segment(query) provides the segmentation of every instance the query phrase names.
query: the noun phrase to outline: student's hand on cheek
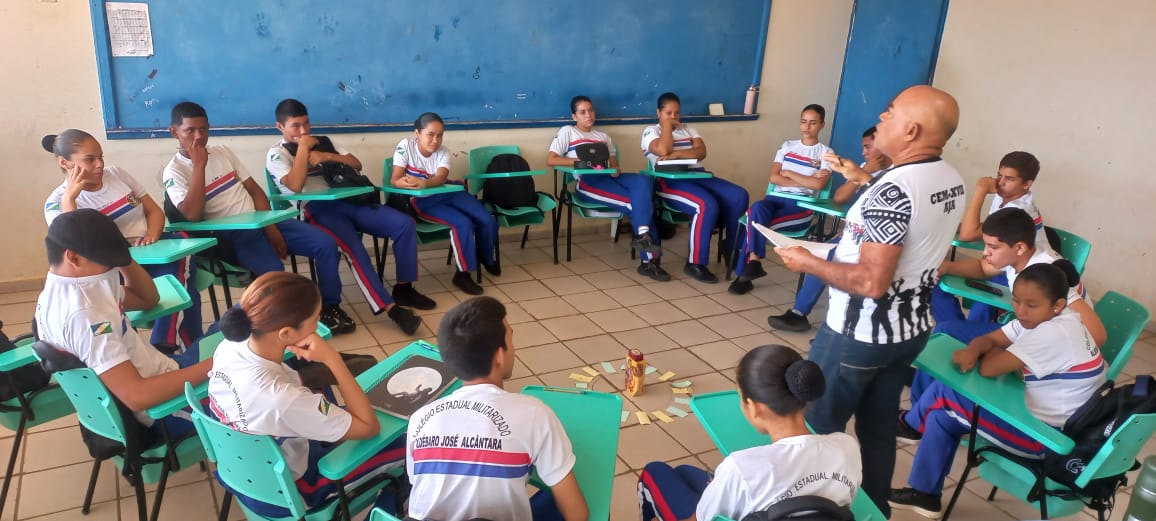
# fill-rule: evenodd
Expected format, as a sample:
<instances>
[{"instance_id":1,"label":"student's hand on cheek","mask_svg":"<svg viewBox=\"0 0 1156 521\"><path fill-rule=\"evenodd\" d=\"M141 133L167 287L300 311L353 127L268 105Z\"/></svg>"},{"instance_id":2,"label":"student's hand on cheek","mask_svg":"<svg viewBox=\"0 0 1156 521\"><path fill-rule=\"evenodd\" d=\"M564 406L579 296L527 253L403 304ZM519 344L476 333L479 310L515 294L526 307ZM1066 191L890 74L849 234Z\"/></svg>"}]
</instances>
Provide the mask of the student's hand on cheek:
<instances>
[{"instance_id":1,"label":"student's hand on cheek","mask_svg":"<svg viewBox=\"0 0 1156 521\"><path fill-rule=\"evenodd\" d=\"M301 136L296 140L298 144L299 150L308 150L312 151L312 148L316 146L318 142L317 138L309 134Z\"/></svg>"},{"instance_id":2,"label":"student's hand on cheek","mask_svg":"<svg viewBox=\"0 0 1156 521\"><path fill-rule=\"evenodd\" d=\"M312 333L294 345L285 346L292 353L299 359L303 359L307 361L324 363L331 358L335 356L339 356L335 350L316 333Z\"/></svg>"},{"instance_id":3,"label":"student's hand on cheek","mask_svg":"<svg viewBox=\"0 0 1156 521\"><path fill-rule=\"evenodd\" d=\"M79 164L75 164L67 171L66 178L66 194L67 194L74 198L83 190L85 179L85 174L83 169Z\"/></svg>"}]
</instances>

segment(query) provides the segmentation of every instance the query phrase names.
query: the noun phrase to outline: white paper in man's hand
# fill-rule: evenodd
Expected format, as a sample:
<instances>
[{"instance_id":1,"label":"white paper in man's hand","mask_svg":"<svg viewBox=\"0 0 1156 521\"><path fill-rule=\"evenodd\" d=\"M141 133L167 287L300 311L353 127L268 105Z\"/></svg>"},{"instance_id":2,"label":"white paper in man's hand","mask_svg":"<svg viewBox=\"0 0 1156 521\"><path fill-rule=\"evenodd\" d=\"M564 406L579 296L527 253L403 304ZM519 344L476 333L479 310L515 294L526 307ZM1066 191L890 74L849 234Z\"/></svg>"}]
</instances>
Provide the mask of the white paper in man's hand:
<instances>
[{"instance_id":1,"label":"white paper in man's hand","mask_svg":"<svg viewBox=\"0 0 1156 521\"><path fill-rule=\"evenodd\" d=\"M813 255L820 258L827 258L828 254L837 244L800 240L788 237L780 233L770 229L758 223L752 223L754 227L772 243L778 247L788 247L797 246L805 248Z\"/></svg>"}]
</instances>

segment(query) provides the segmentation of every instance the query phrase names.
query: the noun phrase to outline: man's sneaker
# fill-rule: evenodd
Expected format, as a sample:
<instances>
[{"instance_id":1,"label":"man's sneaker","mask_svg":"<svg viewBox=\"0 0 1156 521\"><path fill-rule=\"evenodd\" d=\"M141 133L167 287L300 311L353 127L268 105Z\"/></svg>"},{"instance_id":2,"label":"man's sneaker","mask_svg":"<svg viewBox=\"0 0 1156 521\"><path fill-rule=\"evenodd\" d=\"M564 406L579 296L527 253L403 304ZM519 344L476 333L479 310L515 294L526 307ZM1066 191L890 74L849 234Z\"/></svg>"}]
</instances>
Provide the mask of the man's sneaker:
<instances>
[{"instance_id":1,"label":"man's sneaker","mask_svg":"<svg viewBox=\"0 0 1156 521\"><path fill-rule=\"evenodd\" d=\"M662 250L660 246L654 244L652 239L649 233L639 235L635 235L631 242L631 247L643 252L646 252L654 254L660 254Z\"/></svg>"},{"instance_id":2,"label":"man's sneaker","mask_svg":"<svg viewBox=\"0 0 1156 521\"><path fill-rule=\"evenodd\" d=\"M395 322L402 331L408 335L415 333L422 322L421 318L415 315L412 310L398 305L394 305L386 312L390 319Z\"/></svg>"},{"instance_id":3,"label":"man's sneaker","mask_svg":"<svg viewBox=\"0 0 1156 521\"><path fill-rule=\"evenodd\" d=\"M356 324L354 320L338 305L334 304L323 309L320 315L320 320L325 326L329 328L332 334L336 335L349 333L355 330Z\"/></svg>"},{"instance_id":4,"label":"man's sneaker","mask_svg":"<svg viewBox=\"0 0 1156 521\"><path fill-rule=\"evenodd\" d=\"M657 259L653 259L650 261L644 262L637 268L637 272L642 275L646 276L656 281L663 282L671 280L670 274L663 269Z\"/></svg>"},{"instance_id":5,"label":"man's sneaker","mask_svg":"<svg viewBox=\"0 0 1156 521\"><path fill-rule=\"evenodd\" d=\"M942 516L941 496L922 493L911 488L904 488L902 489L893 489L891 493L889 503L892 508L913 511L923 516L933 519L940 519Z\"/></svg>"},{"instance_id":6,"label":"man's sneaker","mask_svg":"<svg viewBox=\"0 0 1156 521\"><path fill-rule=\"evenodd\" d=\"M471 273L467 272L457 271L452 279L452 283L464 292L470 295L481 295L483 292L483 288L475 282Z\"/></svg>"},{"instance_id":7,"label":"man's sneaker","mask_svg":"<svg viewBox=\"0 0 1156 521\"><path fill-rule=\"evenodd\" d=\"M736 278L729 286L727 291L732 294L739 295L745 294L751 291L754 287L752 282L748 280L744 280L741 278Z\"/></svg>"},{"instance_id":8,"label":"man's sneaker","mask_svg":"<svg viewBox=\"0 0 1156 521\"><path fill-rule=\"evenodd\" d=\"M900 408L897 420L897 437L899 441L908 443L909 444L917 442L922 439L922 433L909 425L909 423L904 419L908 411Z\"/></svg>"},{"instance_id":9,"label":"man's sneaker","mask_svg":"<svg viewBox=\"0 0 1156 521\"><path fill-rule=\"evenodd\" d=\"M792 309L779 316L769 316L767 319L769 325L776 330L781 330L793 332L805 332L811 330L811 325L805 316L798 313Z\"/></svg>"},{"instance_id":10,"label":"man's sneaker","mask_svg":"<svg viewBox=\"0 0 1156 521\"><path fill-rule=\"evenodd\" d=\"M744 267L743 274L736 279L749 282L767 275L767 273L759 260L749 260Z\"/></svg>"},{"instance_id":11,"label":"man's sneaker","mask_svg":"<svg viewBox=\"0 0 1156 521\"><path fill-rule=\"evenodd\" d=\"M684 267L684 273L689 276L701 282L711 284L718 282L718 278L705 266L701 264L697 264L687 263Z\"/></svg>"},{"instance_id":12,"label":"man's sneaker","mask_svg":"<svg viewBox=\"0 0 1156 521\"><path fill-rule=\"evenodd\" d=\"M494 276L501 276L502 272L501 265L499 260L495 260L492 264L488 264L482 263L483 268L490 274Z\"/></svg>"},{"instance_id":13,"label":"man's sneaker","mask_svg":"<svg viewBox=\"0 0 1156 521\"><path fill-rule=\"evenodd\" d=\"M394 286L392 294L392 298L397 305L409 307L421 310L433 310L437 305L435 301L418 292L414 287L412 283L399 283Z\"/></svg>"}]
</instances>

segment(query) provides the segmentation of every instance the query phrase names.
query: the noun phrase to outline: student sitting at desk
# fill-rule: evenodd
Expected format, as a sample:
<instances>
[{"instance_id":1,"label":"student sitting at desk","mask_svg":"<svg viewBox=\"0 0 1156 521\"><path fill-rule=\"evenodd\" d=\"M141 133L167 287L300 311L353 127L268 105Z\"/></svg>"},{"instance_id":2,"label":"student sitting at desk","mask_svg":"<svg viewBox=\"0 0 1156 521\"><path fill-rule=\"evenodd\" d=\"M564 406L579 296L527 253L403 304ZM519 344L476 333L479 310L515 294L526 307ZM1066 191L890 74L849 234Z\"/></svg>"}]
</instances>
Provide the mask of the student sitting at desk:
<instances>
[{"instance_id":1,"label":"student sitting at desk","mask_svg":"<svg viewBox=\"0 0 1156 521\"><path fill-rule=\"evenodd\" d=\"M421 219L450 227L451 245L457 264L457 270L451 282L467 294L480 295L484 291L474 280L471 272L477 269L478 254L482 255L481 264L491 275L500 276L501 268L495 253L495 246L498 239L498 226L495 218L476 197L465 191L459 191L412 197L399 194L389 194L392 202L407 199L412 212ZM444 133L444 123L438 114L428 112L420 115L414 122L414 137L403 139L395 149L390 182L392 186L405 189L433 188L447 183L452 152L442 145Z\"/></svg>"},{"instance_id":2,"label":"student sitting at desk","mask_svg":"<svg viewBox=\"0 0 1156 521\"><path fill-rule=\"evenodd\" d=\"M170 131L179 144L178 151L164 169L162 176L167 197L181 217L192 222L269 209L270 204L264 190L251 177L229 148L223 145L208 145L209 123L205 110L198 104L186 101L173 106ZM357 323L340 307L342 286L338 271L338 250L336 242L320 230L302 221L289 219L259 230L225 230L213 232L227 260L234 260L257 275L275 271L284 271L283 259L290 253L314 258L318 283L322 291L324 306L320 319L335 334L349 333L355 329Z\"/></svg>"},{"instance_id":3,"label":"student sitting at desk","mask_svg":"<svg viewBox=\"0 0 1156 521\"><path fill-rule=\"evenodd\" d=\"M864 162L857 166L847 158L838 157L834 152L830 152L823 158L832 168L846 179L835 191L832 198L836 204L849 206L866 190L872 181L884 173L891 165L891 160L874 146L875 126L863 131L861 144ZM780 315L767 317L769 325L778 330L801 332L810 331L811 325L807 317L821 297L826 285L822 280L811 274L805 274L792 308ZM837 235L832 241L839 241Z\"/></svg>"},{"instance_id":4,"label":"student sitting at desk","mask_svg":"<svg viewBox=\"0 0 1156 521\"><path fill-rule=\"evenodd\" d=\"M776 154L771 167L769 183L774 185L774 192L813 197L827 185L831 171L823 156L831 151L830 147L820 142L818 134L825 127L825 110L821 105L809 104L801 111L799 125L802 139L785 141ZM814 211L797 206L797 200L767 194L763 199L752 204L747 213L748 227L741 254L735 268L736 279L727 290L733 294L744 294L753 289L752 281L767 275L759 260L765 256L766 238L752 228L751 223L758 223L778 232L804 232L810 225Z\"/></svg>"},{"instance_id":5,"label":"student sitting at desk","mask_svg":"<svg viewBox=\"0 0 1156 521\"><path fill-rule=\"evenodd\" d=\"M140 184L130 174L115 166L105 165L102 148L95 138L82 130L68 129L59 134L45 136L41 145L48 151L54 154L61 169L65 174L65 181L50 194L43 208L48 225L60 214L82 208L93 208L112 218L123 235L134 246L145 246L163 238L181 238L186 236L181 232L164 232L165 216L163 211ZM176 262L144 266L151 277L173 275L187 290L192 304L188 309L155 319L150 341L153 345L166 350L179 351L190 346L203 335L200 293L196 288L191 273L190 258L185 258Z\"/></svg>"},{"instance_id":6,"label":"student sitting at desk","mask_svg":"<svg viewBox=\"0 0 1156 521\"><path fill-rule=\"evenodd\" d=\"M657 281L670 281L670 275L660 265L661 248L657 229L653 225L653 197L654 191L652 179L644 174L621 173L610 175L576 175L575 196L591 203L605 205L629 217L634 230L631 246L640 250L642 263L638 268L638 273ZM591 143L605 143L610 154L609 165L613 170L619 168L614 146L609 135L593 129L595 118L595 110L590 99L580 95L571 99L571 113L575 124L561 127L549 148L547 162L549 166L571 167L578 158L576 150L581 145Z\"/></svg>"},{"instance_id":7,"label":"student sitting at desk","mask_svg":"<svg viewBox=\"0 0 1156 521\"><path fill-rule=\"evenodd\" d=\"M849 506L858 491L862 475L858 443L847 433L812 434L803 418L805 405L825 391L825 380L820 368L790 348L780 345L765 345L748 352L741 360L737 370L740 399L743 415L760 433L769 435L773 443L731 453L719 464L713 478L704 470L686 465L674 468L663 462L649 462L639 478L639 497L643 521L712 520L717 514L737 521L793 496L822 496L842 506Z\"/></svg>"},{"instance_id":8,"label":"student sitting at desk","mask_svg":"<svg viewBox=\"0 0 1156 521\"><path fill-rule=\"evenodd\" d=\"M722 247L724 252L730 251L737 234L738 220L748 206L749 194L742 187L718 177L714 176L706 179L673 179L661 178L657 180L657 195L673 208L691 217L688 257L683 273L705 283L716 283L719 279L708 269L712 232L721 218L726 230ZM680 123L680 99L675 93L667 92L658 97L657 108L658 124L644 128L640 147L653 168L659 160L684 159L705 160L707 153L706 145L696 130Z\"/></svg>"},{"instance_id":9,"label":"student sitting at desk","mask_svg":"<svg viewBox=\"0 0 1156 521\"><path fill-rule=\"evenodd\" d=\"M569 438L553 411L536 397L504 391L503 382L511 377L515 361L512 328L506 318L506 308L494 298L478 296L453 308L442 318L437 339L444 362L463 385L452 394L427 405L411 415L407 435L407 470L413 485L409 500L410 519L461 520L480 518L492 520L547 520L584 521L589 511L573 472L575 458ZM528 497L527 486L532 470L549 489Z\"/></svg>"},{"instance_id":10,"label":"student sitting at desk","mask_svg":"<svg viewBox=\"0 0 1156 521\"><path fill-rule=\"evenodd\" d=\"M114 220L95 209L81 208L57 216L49 226L45 243L50 269L36 306L34 328L37 338L71 354L96 373L109 392L135 413L138 420L159 434L163 431L144 411L182 394L185 382L201 383L213 365L211 360L199 361L199 350L194 346L170 358L142 340L129 326L124 311L150 308L157 303L158 295L152 279L144 269L132 260L128 244ZM193 426L187 414L178 413L162 419L168 432L174 439L192 430Z\"/></svg>"},{"instance_id":11,"label":"student sitting at desk","mask_svg":"<svg viewBox=\"0 0 1156 521\"><path fill-rule=\"evenodd\" d=\"M321 444L369 438L378 434L380 426L373 408L339 353L315 332L322 305L316 286L306 277L284 272L272 272L259 277L245 290L239 306L227 310L219 324L225 337L214 354L209 381L209 408L219 421L240 432L272 436L279 445L307 508L317 506L339 493L338 484L322 476L318 468L319 459L336 446ZM298 373L283 362L286 349L302 360L323 364L332 373L345 404L344 409L304 386ZM343 479L345 487L350 489L404 463L404 440L397 440L360 465ZM254 512L269 519L289 516L287 509L255 500L231 490L241 503Z\"/></svg>"},{"instance_id":12,"label":"student sitting at desk","mask_svg":"<svg viewBox=\"0 0 1156 521\"><path fill-rule=\"evenodd\" d=\"M966 348L955 352L952 359L962 373L977 369L983 376L992 377L1021 371L1024 379L1024 398L1027 408L1036 418L1058 429L1062 427L1072 413L1089 399L1104 382L1106 366L1096 343L1077 315L1068 309L1066 297L1069 293L1069 283L1062 269L1046 264L1034 264L1024 269L1015 280L1013 290L1016 319L999 329L970 342ZM936 381L913 403L912 410L900 417L899 428L908 437L921 437L906 488L891 491L890 506L910 510L935 520L941 516L941 493L961 438L970 431L974 403L941 382ZM978 432L983 438L1005 450L1024 458L1040 458L1044 452L1044 446L996 415L984 413Z\"/></svg>"},{"instance_id":13,"label":"student sitting at desk","mask_svg":"<svg viewBox=\"0 0 1156 521\"><path fill-rule=\"evenodd\" d=\"M299 203L305 219L323 232L327 242L335 242L346 260L373 313L384 312L408 334L421 322L407 307L425 310L435 309L437 303L415 290L413 283L418 278L417 241L413 220L408 216L375 202L361 204L339 199L330 201L311 201ZM357 157L334 144L330 139L312 136L307 107L296 99L285 99L278 104L274 114L283 139L271 147L266 159L266 170L282 194L323 191L330 188L322 176L321 163L339 162L359 171L363 166ZM368 233L392 241L397 280L391 297L375 271L359 233ZM332 152L317 149L321 139L325 140Z\"/></svg>"}]
</instances>

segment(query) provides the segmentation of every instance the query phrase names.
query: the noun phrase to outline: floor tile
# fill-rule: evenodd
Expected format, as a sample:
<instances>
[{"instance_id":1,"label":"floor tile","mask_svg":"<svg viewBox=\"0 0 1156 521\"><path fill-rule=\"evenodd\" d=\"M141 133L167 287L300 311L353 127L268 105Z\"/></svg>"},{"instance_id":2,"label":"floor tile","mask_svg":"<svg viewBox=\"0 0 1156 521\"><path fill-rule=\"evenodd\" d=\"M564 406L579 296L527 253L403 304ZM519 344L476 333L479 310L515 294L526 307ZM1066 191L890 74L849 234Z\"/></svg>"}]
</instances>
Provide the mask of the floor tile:
<instances>
[{"instance_id":1,"label":"floor tile","mask_svg":"<svg viewBox=\"0 0 1156 521\"><path fill-rule=\"evenodd\" d=\"M581 360L560 343L554 343L542 346L515 349L515 356L521 361L535 374L541 374L557 370L574 368L584 364Z\"/></svg>"},{"instance_id":2,"label":"floor tile","mask_svg":"<svg viewBox=\"0 0 1156 521\"><path fill-rule=\"evenodd\" d=\"M535 299L545 298L555 296L555 294L540 282L536 280L529 281L499 284L499 288L508 296L516 302Z\"/></svg>"},{"instance_id":3,"label":"floor tile","mask_svg":"<svg viewBox=\"0 0 1156 521\"><path fill-rule=\"evenodd\" d=\"M585 258L577 258L566 264L568 268L575 273L580 274L587 274L612 270L611 266L594 257L589 257Z\"/></svg>"},{"instance_id":4,"label":"floor tile","mask_svg":"<svg viewBox=\"0 0 1156 521\"><path fill-rule=\"evenodd\" d=\"M558 339L541 325L540 323L535 321L519 324L513 328L514 332L514 343L517 349L556 342Z\"/></svg>"},{"instance_id":5,"label":"floor tile","mask_svg":"<svg viewBox=\"0 0 1156 521\"><path fill-rule=\"evenodd\" d=\"M507 321L511 324L518 324L535 321L534 320L533 316L528 313L519 303L507 303L505 305L507 313Z\"/></svg>"},{"instance_id":6,"label":"floor tile","mask_svg":"<svg viewBox=\"0 0 1156 521\"><path fill-rule=\"evenodd\" d=\"M658 426L652 425L638 425L622 429L619 441L619 455L627 465L636 470L641 469L648 463L652 461L664 461L684 457L690 454L681 445Z\"/></svg>"},{"instance_id":7,"label":"floor tile","mask_svg":"<svg viewBox=\"0 0 1156 521\"><path fill-rule=\"evenodd\" d=\"M661 332L653 328L644 328L636 330L616 333L612 336L626 348L639 350L646 354L677 348L679 345Z\"/></svg>"},{"instance_id":8,"label":"floor tile","mask_svg":"<svg viewBox=\"0 0 1156 521\"><path fill-rule=\"evenodd\" d=\"M561 340L565 340L597 335L603 332L601 328L587 317L582 315L561 317L543 320L539 322L556 337Z\"/></svg>"},{"instance_id":9,"label":"floor tile","mask_svg":"<svg viewBox=\"0 0 1156 521\"><path fill-rule=\"evenodd\" d=\"M700 291L679 280L671 280L671 281L650 285L647 289L666 300L686 298L702 295Z\"/></svg>"},{"instance_id":10,"label":"floor tile","mask_svg":"<svg viewBox=\"0 0 1156 521\"><path fill-rule=\"evenodd\" d=\"M755 334L763 330L743 317L733 314L726 314L709 317L699 318L698 321L725 338Z\"/></svg>"},{"instance_id":11,"label":"floor tile","mask_svg":"<svg viewBox=\"0 0 1156 521\"><path fill-rule=\"evenodd\" d=\"M603 290L632 286L636 285L636 282L616 271L605 271L584 275L584 278L598 289Z\"/></svg>"},{"instance_id":12,"label":"floor tile","mask_svg":"<svg viewBox=\"0 0 1156 521\"><path fill-rule=\"evenodd\" d=\"M632 472L615 476L612 489L610 520L636 520L640 517L637 490L638 476Z\"/></svg>"},{"instance_id":13,"label":"floor tile","mask_svg":"<svg viewBox=\"0 0 1156 521\"><path fill-rule=\"evenodd\" d=\"M767 303L750 294L742 295L735 295L726 292L711 294L710 298L732 311L740 311L766 307Z\"/></svg>"},{"instance_id":14,"label":"floor tile","mask_svg":"<svg viewBox=\"0 0 1156 521\"><path fill-rule=\"evenodd\" d=\"M745 352L735 344L727 340L714 342L688 348L694 355L707 362L712 368L719 370L723 370L735 368L738 364Z\"/></svg>"},{"instance_id":15,"label":"floor tile","mask_svg":"<svg viewBox=\"0 0 1156 521\"><path fill-rule=\"evenodd\" d=\"M714 472L718 465L724 459L720 452L716 449L705 452L698 455L698 459L702 462L709 471Z\"/></svg>"},{"instance_id":16,"label":"floor tile","mask_svg":"<svg viewBox=\"0 0 1156 521\"><path fill-rule=\"evenodd\" d=\"M692 320L657 326L657 329L683 347L687 347L706 343L721 340L721 336L707 328L703 327L702 323Z\"/></svg>"},{"instance_id":17,"label":"floor tile","mask_svg":"<svg viewBox=\"0 0 1156 521\"><path fill-rule=\"evenodd\" d=\"M24 474L21 478L20 496L18 505L19 517L24 518L72 509L82 506L92 466L91 462L87 462L33 473ZM108 501L116 498L117 481L123 479L110 459L102 464L93 499L94 503ZM101 505L105 508L116 508L114 502Z\"/></svg>"},{"instance_id":18,"label":"floor tile","mask_svg":"<svg viewBox=\"0 0 1156 521\"><path fill-rule=\"evenodd\" d=\"M548 262L541 262L529 264L524 264L520 267L534 278L539 280L557 277L573 276L576 274L568 268L566 263L555 264L552 261Z\"/></svg>"},{"instance_id":19,"label":"floor tile","mask_svg":"<svg viewBox=\"0 0 1156 521\"><path fill-rule=\"evenodd\" d=\"M649 324L644 320L627 308L595 312L584 315L596 324L603 330L610 333L632 330L645 327Z\"/></svg>"},{"instance_id":20,"label":"floor tile","mask_svg":"<svg viewBox=\"0 0 1156 521\"><path fill-rule=\"evenodd\" d=\"M634 287L633 286L606 290L604 293L624 307L633 307L662 301L661 297L644 287Z\"/></svg>"},{"instance_id":21,"label":"floor tile","mask_svg":"<svg viewBox=\"0 0 1156 521\"><path fill-rule=\"evenodd\" d=\"M530 300L522 302L523 307L530 315L539 320L549 318L579 314L576 309L560 297L549 297L547 298Z\"/></svg>"},{"instance_id":22,"label":"floor tile","mask_svg":"<svg viewBox=\"0 0 1156 521\"><path fill-rule=\"evenodd\" d=\"M542 280L542 283L557 295L564 295L584 293L596 290L596 288L580 276L575 275L552 278Z\"/></svg>"},{"instance_id":23,"label":"floor tile","mask_svg":"<svg viewBox=\"0 0 1156 521\"><path fill-rule=\"evenodd\" d=\"M648 364L658 369L657 373L648 377L648 382L657 381L659 375L671 371L676 373L675 379L684 379L690 376L708 373L713 371L702 360L686 349L676 349L645 355Z\"/></svg>"},{"instance_id":24,"label":"floor tile","mask_svg":"<svg viewBox=\"0 0 1156 521\"><path fill-rule=\"evenodd\" d=\"M608 296L605 292L599 291L593 291L591 292L567 295L563 296L562 298L580 312L585 313L615 309L620 307L619 303Z\"/></svg>"},{"instance_id":25,"label":"floor tile","mask_svg":"<svg viewBox=\"0 0 1156 521\"><path fill-rule=\"evenodd\" d=\"M663 301L649 304L638 305L632 308L638 316L645 320L647 325L655 325L671 323L689 319L689 316L668 302Z\"/></svg>"},{"instance_id":26,"label":"floor tile","mask_svg":"<svg viewBox=\"0 0 1156 521\"><path fill-rule=\"evenodd\" d=\"M64 428L40 433L29 434L26 438L22 449L24 453L23 472L34 472L51 468L93 461L81 437L79 427ZM9 445L7 450L11 450Z\"/></svg>"},{"instance_id":27,"label":"floor tile","mask_svg":"<svg viewBox=\"0 0 1156 521\"><path fill-rule=\"evenodd\" d=\"M586 363L593 364L604 361L613 361L613 366L617 369L619 363L625 360L627 349L612 336L608 334L570 340L562 343ZM595 366L596 370L602 371L601 366Z\"/></svg>"},{"instance_id":28,"label":"floor tile","mask_svg":"<svg viewBox=\"0 0 1156 521\"><path fill-rule=\"evenodd\" d=\"M215 519L218 513L214 505L211 487L208 481L203 481L196 483L173 487L166 487L158 519ZM123 514L135 515L135 498L121 498L120 505L123 518L127 517ZM155 493L150 491L147 495L147 504L151 511L155 497Z\"/></svg>"},{"instance_id":29,"label":"floor tile","mask_svg":"<svg viewBox=\"0 0 1156 521\"><path fill-rule=\"evenodd\" d=\"M706 296L700 295L671 301L670 303L686 314L693 318L697 318L728 313L732 312L729 309Z\"/></svg>"}]
</instances>

